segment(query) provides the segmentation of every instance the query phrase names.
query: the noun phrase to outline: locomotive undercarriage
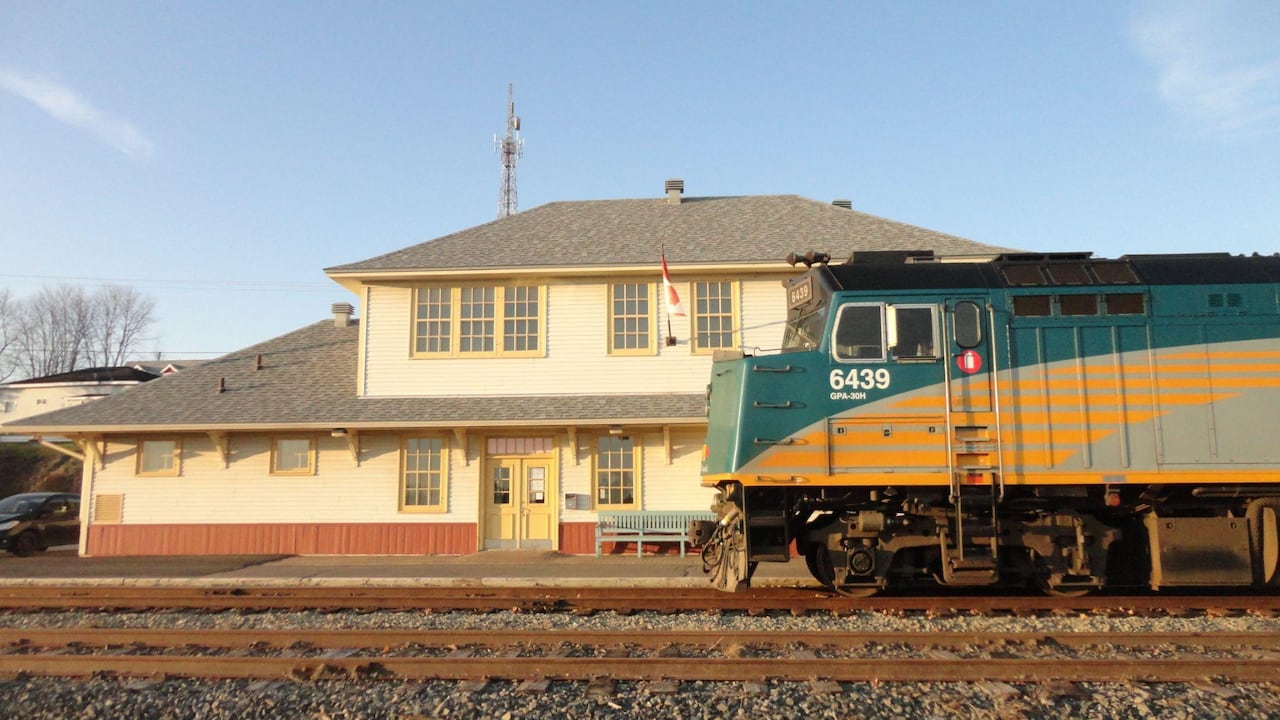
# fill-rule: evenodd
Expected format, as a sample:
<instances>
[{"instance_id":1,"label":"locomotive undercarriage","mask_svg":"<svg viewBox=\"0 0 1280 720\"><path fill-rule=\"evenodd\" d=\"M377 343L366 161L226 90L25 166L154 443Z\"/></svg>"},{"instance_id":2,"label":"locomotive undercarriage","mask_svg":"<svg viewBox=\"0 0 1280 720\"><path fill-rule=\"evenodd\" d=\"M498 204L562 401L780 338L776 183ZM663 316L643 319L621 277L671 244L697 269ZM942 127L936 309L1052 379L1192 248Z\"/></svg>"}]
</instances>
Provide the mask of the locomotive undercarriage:
<instances>
[{"instance_id":1,"label":"locomotive undercarriage","mask_svg":"<svg viewBox=\"0 0 1280 720\"><path fill-rule=\"evenodd\" d=\"M843 595L862 596L923 583L952 586L1021 586L1029 583L1052 595L1081 595L1107 585L1163 587L1168 585L1273 587L1280 584L1280 487L1176 487L1014 488L997 504L989 493L950 497L946 488L743 488L737 484L725 487L715 508L722 519L713 527L704 527L703 563L717 589L732 591L748 586L758 561L789 561L793 545L815 579Z\"/></svg>"}]
</instances>

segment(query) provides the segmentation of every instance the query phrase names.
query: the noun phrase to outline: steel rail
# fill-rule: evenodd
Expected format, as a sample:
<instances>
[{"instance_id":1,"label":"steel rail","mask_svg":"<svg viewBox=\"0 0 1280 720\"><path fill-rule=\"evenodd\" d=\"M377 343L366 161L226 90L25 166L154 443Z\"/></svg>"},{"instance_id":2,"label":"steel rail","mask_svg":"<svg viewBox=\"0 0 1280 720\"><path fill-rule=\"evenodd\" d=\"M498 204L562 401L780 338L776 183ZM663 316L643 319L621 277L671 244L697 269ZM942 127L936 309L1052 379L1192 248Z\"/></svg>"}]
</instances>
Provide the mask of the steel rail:
<instances>
[{"instance_id":1,"label":"steel rail","mask_svg":"<svg viewBox=\"0 0 1280 720\"><path fill-rule=\"evenodd\" d=\"M689 630L667 631L521 630L465 630L305 629L289 630L234 629L0 628L0 642L12 651L30 647L46 648L73 645L95 647L131 645L166 648L200 647L207 648L287 647L301 643L316 648L364 648L383 649L413 644L425 647L545 647L565 645L659 648L676 644L719 649L730 645L778 647L796 645L814 648L832 647L844 649L899 644L914 647L979 647L1053 644L1074 648L1096 646L1139 648L1170 646L1241 650L1249 648L1280 651L1280 633L1238 632L1013 632L852 632Z\"/></svg>"},{"instance_id":2,"label":"steel rail","mask_svg":"<svg viewBox=\"0 0 1280 720\"><path fill-rule=\"evenodd\" d=\"M772 611L913 611L1052 612L1069 610L1164 613L1213 609L1272 613L1280 611L1280 595L1167 594L1155 595L1101 595L1071 598L1018 595L950 595L890 596L855 599L802 588L759 588L743 593L723 593L707 588L500 587L403 587L336 586L254 587L232 588L56 585L0 586L0 609L145 609L149 608L216 609L302 609L467 610L600 611L688 610L765 612Z\"/></svg>"},{"instance_id":3,"label":"steel rail","mask_svg":"<svg viewBox=\"0 0 1280 720\"><path fill-rule=\"evenodd\" d=\"M906 681L917 682L1087 682L1193 682L1213 679L1222 682L1280 682L1280 660L1199 658L1130 660L1041 658L1023 659L974 659L813 658L563 658L559 657L327 658L206 656L45 655L0 656L0 672L83 678L104 673L125 676L262 679L329 680L589 680L605 676L614 680L700 680L717 682L768 679L787 681L826 680L848 682Z\"/></svg>"}]
</instances>

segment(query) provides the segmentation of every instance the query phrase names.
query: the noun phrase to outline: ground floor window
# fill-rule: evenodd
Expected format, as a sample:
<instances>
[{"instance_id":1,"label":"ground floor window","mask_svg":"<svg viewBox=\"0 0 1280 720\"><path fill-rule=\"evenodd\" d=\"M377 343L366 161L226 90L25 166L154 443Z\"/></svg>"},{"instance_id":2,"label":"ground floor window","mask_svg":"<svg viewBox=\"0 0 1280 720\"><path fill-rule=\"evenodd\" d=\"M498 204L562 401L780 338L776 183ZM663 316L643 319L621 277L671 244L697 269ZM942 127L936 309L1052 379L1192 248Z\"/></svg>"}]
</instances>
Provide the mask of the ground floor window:
<instances>
[{"instance_id":1,"label":"ground floor window","mask_svg":"<svg viewBox=\"0 0 1280 720\"><path fill-rule=\"evenodd\" d=\"M273 439L271 455L271 473L282 475L307 475L314 474L315 468L315 442L313 437L281 437Z\"/></svg>"},{"instance_id":2,"label":"ground floor window","mask_svg":"<svg viewBox=\"0 0 1280 720\"><path fill-rule=\"evenodd\" d=\"M446 450L444 439L437 437L409 437L404 440L402 451L401 494L401 508L405 510L432 511L445 511L447 493Z\"/></svg>"},{"instance_id":3,"label":"ground floor window","mask_svg":"<svg viewBox=\"0 0 1280 720\"><path fill-rule=\"evenodd\" d=\"M639 461L638 444L633 436L609 434L598 437L595 450L595 465L594 474L596 507L602 509L639 509Z\"/></svg>"},{"instance_id":4,"label":"ground floor window","mask_svg":"<svg viewBox=\"0 0 1280 720\"><path fill-rule=\"evenodd\" d=\"M173 476L179 474L180 441L173 439L149 439L140 441L138 445L138 456L136 474L141 475Z\"/></svg>"}]
</instances>

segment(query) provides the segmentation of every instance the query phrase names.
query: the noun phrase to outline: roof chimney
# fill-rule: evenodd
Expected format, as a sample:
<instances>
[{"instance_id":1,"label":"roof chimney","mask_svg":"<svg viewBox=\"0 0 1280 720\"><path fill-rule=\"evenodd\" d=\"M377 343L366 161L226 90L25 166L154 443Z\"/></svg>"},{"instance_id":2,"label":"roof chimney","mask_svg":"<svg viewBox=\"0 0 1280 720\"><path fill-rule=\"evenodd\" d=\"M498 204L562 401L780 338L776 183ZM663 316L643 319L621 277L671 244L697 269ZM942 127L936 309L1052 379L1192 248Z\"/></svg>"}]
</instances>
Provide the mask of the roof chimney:
<instances>
[{"instance_id":1,"label":"roof chimney","mask_svg":"<svg viewBox=\"0 0 1280 720\"><path fill-rule=\"evenodd\" d=\"M333 313L335 326L340 328L347 327L350 323L351 316L354 312L354 307L348 303L334 303L331 307L331 312Z\"/></svg>"},{"instance_id":2,"label":"roof chimney","mask_svg":"<svg viewBox=\"0 0 1280 720\"><path fill-rule=\"evenodd\" d=\"M684 190L684 184L682 179L668 179L665 183L665 189L667 196L667 200L668 204L678 205L681 204L681 197Z\"/></svg>"},{"instance_id":3,"label":"roof chimney","mask_svg":"<svg viewBox=\"0 0 1280 720\"><path fill-rule=\"evenodd\" d=\"M852 205L851 200L847 199L837 199L832 201L832 205L845 209L852 209Z\"/></svg>"}]
</instances>

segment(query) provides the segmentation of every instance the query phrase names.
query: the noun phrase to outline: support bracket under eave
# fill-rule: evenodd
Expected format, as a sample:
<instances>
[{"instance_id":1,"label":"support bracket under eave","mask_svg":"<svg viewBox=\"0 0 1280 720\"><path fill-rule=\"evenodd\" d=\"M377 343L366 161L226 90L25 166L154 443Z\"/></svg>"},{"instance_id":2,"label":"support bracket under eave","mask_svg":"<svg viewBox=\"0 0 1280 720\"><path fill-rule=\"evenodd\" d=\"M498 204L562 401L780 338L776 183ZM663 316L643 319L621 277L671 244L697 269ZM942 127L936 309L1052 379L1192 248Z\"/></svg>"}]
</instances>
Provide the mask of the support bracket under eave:
<instances>
[{"instance_id":1,"label":"support bracket under eave","mask_svg":"<svg viewBox=\"0 0 1280 720\"><path fill-rule=\"evenodd\" d=\"M664 425L663 428L663 437L664 455L666 464L671 465L672 463L672 453L671 430L670 426Z\"/></svg>"},{"instance_id":2,"label":"support bracket under eave","mask_svg":"<svg viewBox=\"0 0 1280 720\"><path fill-rule=\"evenodd\" d=\"M228 434L224 432L208 432L208 436L221 459L224 469L229 468L229 460L230 446Z\"/></svg>"},{"instance_id":3,"label":"support bracket under eave","mask_svg":"<svg viewBox=\"0 0 1280 720\"><path fill-rule=\"evenodd\" d=\"M470 457L468 452L467 435L466 429L461 427L453 427L453 433L457 447L460 448L465 467L470 465Z\"/></svg>"},{"instance_id":4,"label":"support bracket under eave","mask_svg":"<svg viewBox=\"0 0 1280 720\"><path fill-rule=\"evenodd\" d=\"M360 467L360 454L359 431L352 429L347 431L346 437L346 441L354 463L356 467Z\"/></svg>"},{"instance_id":5,"label":"support bracket under eave","mask_svg":"<svg viewBox=\"0 0 1280 720\"><path fill-rule=\"evenodd\" d=\"M567 427L567 433L569 444L570 455L574 466L579 465L577 429L576 427Z\"/></svg>"},{"instance_id":6,"label":"support bracket under eave","mask_svg":"<svg viewBox=\"0 0 1280 720\"><path fill-rule=\"evenodd\" d=\"M47 441L41 436L38 435L33 437L37 443L49 449L78 460L82 462L86 462L87 452L75 452L61 445ZM75 443L83 449L80 439L76 439Z\"/></svg>"}]
</instances>

